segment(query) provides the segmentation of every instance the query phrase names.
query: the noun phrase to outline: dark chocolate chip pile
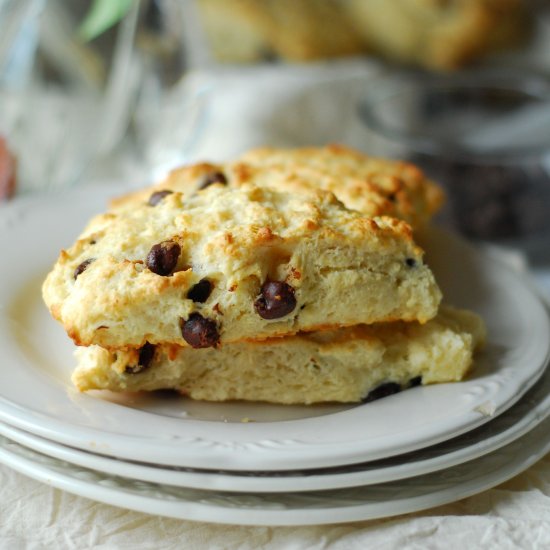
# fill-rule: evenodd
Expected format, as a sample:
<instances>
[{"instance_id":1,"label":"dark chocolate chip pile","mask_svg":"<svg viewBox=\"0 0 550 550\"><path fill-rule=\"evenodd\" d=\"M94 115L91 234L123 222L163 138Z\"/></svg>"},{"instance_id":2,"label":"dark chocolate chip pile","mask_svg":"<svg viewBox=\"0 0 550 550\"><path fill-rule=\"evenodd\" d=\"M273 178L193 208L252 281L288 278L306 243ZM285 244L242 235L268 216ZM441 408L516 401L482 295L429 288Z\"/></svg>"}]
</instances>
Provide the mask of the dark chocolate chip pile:
<instances>
[{"instance_id":1,"label":"dark chocolate chip pile","mask_svg":"<svg viewBox=\"0 0 550 550\"><path fill-rule=\"evenodd\" d=\"M434 158L420 154L412 157L412 161L420 165L430 177L443 184L449 196L448 204L445 215L449 222L466 236L476 239L485 239L498 240L547 234L550 230L550 175L547 170L535 162L523 165L486 163L478 163L444 158Z\"/></svg>"},{"instance_id":2,"label":"dark chocolate chip pile","mask_svg":"<svg viewBox=\"0 0 550 550\"><path fill-rule=\"evenodd\" d=\"M216 347L219 342L219 334L217 325L213 320L202 317L199 313L192 313L189 317L187 321L182 321L181 329L184 340L193 348L199 348Z\"/></svg>"},{"instance_id":3,"label":"dark chocolate chip pile","mask_svg":"<svg viewBox=\"0 0 550 550\"><path fill-rule=\"evenodd\" d=\"M164 241L153 246L147 256L146 260L146 264L149 269L158 275L167 276L173 273L177 263L181 250L179 244L173 241Z\"/></svg>"},{"instance_id":4,"label":"dark chocolate chip pile","mask_svg":"<svg viewBox=\"0 0 550 550\"><path fill-rule=\"evenodd\" d=\"M295 296L294 288L285 282L277 281L267 281L262 285L260 295L254 303L255 311L264 319L277 319L285 316L290 313L295 309L297 302Z\"/></svg>"}]
</instances>

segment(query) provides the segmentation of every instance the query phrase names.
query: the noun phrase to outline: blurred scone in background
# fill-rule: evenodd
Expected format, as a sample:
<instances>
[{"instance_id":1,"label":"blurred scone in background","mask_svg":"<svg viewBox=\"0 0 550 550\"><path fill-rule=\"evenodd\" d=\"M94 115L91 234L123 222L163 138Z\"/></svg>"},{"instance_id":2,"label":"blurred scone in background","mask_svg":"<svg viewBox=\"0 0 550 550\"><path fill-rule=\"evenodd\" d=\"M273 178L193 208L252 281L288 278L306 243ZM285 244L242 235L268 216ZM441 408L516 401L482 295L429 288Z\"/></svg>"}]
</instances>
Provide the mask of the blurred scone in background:
<instances>
[{"instance_id":1,"label":"blurred scone in background","mask_svg":"<svg viewBox=\"0 0 550 550\"><path fill-rule=\"evenodd\" d=\"M528 0L197 0L199 16L214 56L218 61L233 62L252 62L274 58L292 61L301 61L367 53L400 62L414 64L435 70L453 70L478 59L491 52L517 46L523 42L529 34L531 9Z\"/></svg>"}]
</instances>

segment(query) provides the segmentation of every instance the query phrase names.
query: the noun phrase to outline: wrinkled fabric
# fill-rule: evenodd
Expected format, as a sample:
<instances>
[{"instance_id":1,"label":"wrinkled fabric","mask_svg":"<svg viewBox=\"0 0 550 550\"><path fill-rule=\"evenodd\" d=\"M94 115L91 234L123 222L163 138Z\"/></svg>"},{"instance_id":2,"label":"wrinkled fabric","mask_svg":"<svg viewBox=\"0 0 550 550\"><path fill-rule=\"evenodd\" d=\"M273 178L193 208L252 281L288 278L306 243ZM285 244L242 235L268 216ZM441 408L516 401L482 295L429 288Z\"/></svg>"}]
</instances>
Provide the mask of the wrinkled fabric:
<instances>
[{"instance_id":1,"label":"wrinkled fabric","mask_svg":"<svg viewBox=\"0 0 550 550\"><path fill-rule=\"evenodd\" d=\"M252 550L257 548L315 550L334 548L350 550L430 549L461 550L465 548L483 548L544 550L550 548L550 454L528 470L511 480L492 489L458 502L417 513L383 519L335 525L292 527L255 527L220 525L171 519L130 511L99 503L56 489L23 476L4 466L0 466L0 548L38 550L57 548L78 549L82 548L145 550L194 548Z\"/></svg>"}]
</instances>

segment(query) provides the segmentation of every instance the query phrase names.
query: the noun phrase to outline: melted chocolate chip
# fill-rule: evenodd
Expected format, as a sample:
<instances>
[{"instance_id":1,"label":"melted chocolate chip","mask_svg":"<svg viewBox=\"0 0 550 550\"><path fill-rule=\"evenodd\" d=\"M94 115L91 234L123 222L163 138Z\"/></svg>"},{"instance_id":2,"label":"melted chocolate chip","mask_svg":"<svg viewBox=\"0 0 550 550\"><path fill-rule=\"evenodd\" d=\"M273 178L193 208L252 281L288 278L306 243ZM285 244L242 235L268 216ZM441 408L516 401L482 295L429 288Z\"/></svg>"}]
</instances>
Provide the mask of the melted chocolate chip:
<instances>
[{"instance_id":1,"label":"melted chocolate chip","mask_svg":"<svg viewBox=\"0 0 550 550\"><path fill-rule=\"evenodd\" d=\"M397 202L397 198L395 193L390 193L387 197L387 198L390 202L395 203Z\"/></svg>"},{"instance_id":2,"label":"melted chocolate chip","mask_svg":"<svg viewBox=\"0 0 550 550\"><path fill-rule=\"evenodd\" d=\"M167 190L160 190L162 191L157 191L153 193L150 197L148 201L148 205L153 206L155 206L160 202L167 196L173 193L173 191Z\"/></svg>"},{"instance_id":3,"label":"melted chocolate chip","mask_svg":"<svg viewBox=\"0 0 550 550\"><path fill-rule=\"evenodd\" d=\"M213 320L202 317L199 313L192 313L186 322L182 320L181 332L185 341L194 348L199 348L216 347L219 342L219 334L217 325Z\"/></svg>"},{"instance_id":4,"label":"melted chocolate chip","mask_svg":"<svg viewBox=\"0 0 550 550\"><path fill-rule=\"evenodd\" d=\"M207 279L202 279L189 290L186 297L197 303L202 303L206 302L212 291L213 286L211 282Z\"/></svg>"},{"instance_id":5,"label":"melted chocolate chip","mask_svg":"<svg viewBox=\"0 0 550 550\"><path fill-rule=\"evenodd\" d=\"M225 185L228 183L225 174L219 171L215 171L205 175L199 185L198 189L201 190L206 188L215 183L220 183Z\"/></svg>"},{"instance_id":6,"label":"melted chocolate chip","mask_svg":"<svg viewBox=\"0 0 550 550\"><path fill-rule=\"evenodd\" d=\"M139 351L139 356L137 365L128 365L125 369L125 373L130 374L136 374L141 372L145 370L149 367L152 360L154 356L155 349L154 345L147 342Z\"/></svg>"},{"instance_id":7,"label":"melted chocolate chip","mask_svg":"<svg viewBox=\"0 0 550 550\"><path fill-rule=\"evenodd\" d=\"M74 271L73 276L74 280L76 280L79 275L83 273L92 262L95 261L95 258L91 258L84 261L80 264L78 265Z\"/></svg>"},{"instance_id":8,"label":"melted chocolate chip","mask_svg":"<svg viewBox=\"0 0 550 550\"><path fill-rule=\"evenodd\" d=\"M393 382L388 382L380 385L374 389L370 391L367 395L362 401L364 403L368 403L376 400L382 398L392 395L401 391L401 387L400 384Z\"/></svg>"},{"instance_id":9,"label":"melted chocolate chip","mask_svg":"<svg viewBox=\"0 0 550 550\"><path fill-rule=\"evenodd\" d=\"M295 308L297 303L295 296L295 292L293 287L284 282L270 281L266 281L262 286L260 295L254 303L255 311L264 319L278 319L292 312Z\"/></svg>"},{"instance_id":10,"label":"melted chocolate chip","mask_svg":"<svg viewBox=\"0 0 550 550\"><path fill-rule=\"evenodd\" d=\"M173 241L164 241L153 246L147 256L146 260L146 264L149 269L158 275L167 276L172 274L176 266L181 250L180 245Z\"/></svg>"},{"instance_id":11,"label":"melted chocolate chip","mask_svg":"<svg viewBox=\"0 0 550 550\"><path fill-rule=\"evenodd\" d=\"M407 258L405 261L406 265L411 268L416 266L417 264L416 260L412 258Z\"/></svg>"},{"instance_id":12,"label":"melted chocolate chip","mask_svg":"<svg viewBox=\"0 0 550 550\"><path fill-rule=\"evenodd\" d=\"M409 381L409 387L413 387L420 386L422 383L422 376L416 376Z\"/></svg>"}]
</instances>

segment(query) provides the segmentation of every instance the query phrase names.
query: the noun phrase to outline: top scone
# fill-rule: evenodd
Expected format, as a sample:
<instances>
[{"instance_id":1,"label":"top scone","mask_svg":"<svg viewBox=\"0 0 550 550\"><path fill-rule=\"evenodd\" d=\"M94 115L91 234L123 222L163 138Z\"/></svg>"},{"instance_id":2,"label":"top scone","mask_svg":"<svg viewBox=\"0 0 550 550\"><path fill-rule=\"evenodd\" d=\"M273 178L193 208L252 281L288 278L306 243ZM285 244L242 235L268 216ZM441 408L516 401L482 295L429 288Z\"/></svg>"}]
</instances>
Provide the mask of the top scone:
<instances>
[{"instance_id":1,"label":"top scone","mask_svg":"<svg viewBox=\"0 0 550 550\"><path fill-rule=\"evenodd\" d=\"M334 327L397 320L427 321L436 315L441 296L430 269L422 263L422 251L413 243L409 225L390 217L369 218L345 208L331 193L317 192L308 196L245 184L235 187L225 185L220 176L210 174L206 189L185 193L154 190L93 219L74 246L63 252L42 287L46 304L78 345L96 344L112 350L142 347L145 343L208 347L234 341L260 339Z\"/></svg>"},{"instance_id":2,"label":"top scone","mask_svg":"<svg viewBox=\"0 0 550 550\"><path fill-rule=\"evenodd\" d=\"M321 189L332 192L348 207L369 216L388 215L402 219L415 226L425 225L442 205L444 197L442 189L427 178L417 166L407 162L373 157L341 145L331 145L321 148L308 147L292 149L281 149L265 147L252 150L242 156L232 167L239 182L252 181L259 185L271 185L291 191L296 190L303 192L309 189Z\"/></svg>"},{"instance_id":3,"label":"top scone","mask_svg":"<svg viewBox=\"0 0 550 550\"><path fill-rule=\"evenodd\" d=\"M386 215L405 220L414 227L425 225L442 204L444 197L441 188L427 178L419 168L410 163L373 157L340 145L332 145L318 148L307 147L294 149L260 148L248 152L234 162L214 165L205 163L182 167L171 172L166 179L155 186L160 189L191 193L212 182L218 182L234 187L249 183L278 190L303 194L313 194L319 189L332 192L347 208L356 210L368 216ZM114 202L115 206L142 202L149 191L127 195Z\"/></svg>"}]
</instances>

